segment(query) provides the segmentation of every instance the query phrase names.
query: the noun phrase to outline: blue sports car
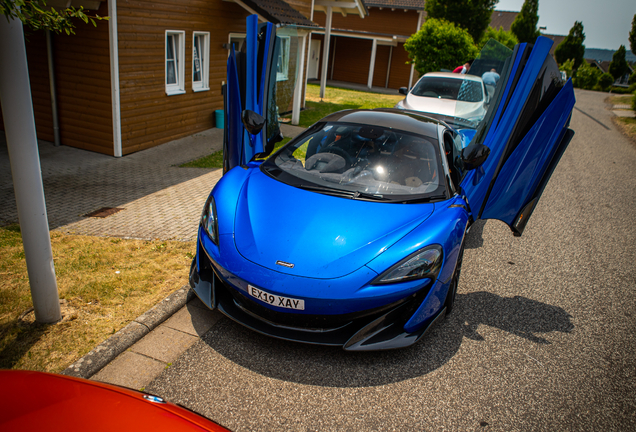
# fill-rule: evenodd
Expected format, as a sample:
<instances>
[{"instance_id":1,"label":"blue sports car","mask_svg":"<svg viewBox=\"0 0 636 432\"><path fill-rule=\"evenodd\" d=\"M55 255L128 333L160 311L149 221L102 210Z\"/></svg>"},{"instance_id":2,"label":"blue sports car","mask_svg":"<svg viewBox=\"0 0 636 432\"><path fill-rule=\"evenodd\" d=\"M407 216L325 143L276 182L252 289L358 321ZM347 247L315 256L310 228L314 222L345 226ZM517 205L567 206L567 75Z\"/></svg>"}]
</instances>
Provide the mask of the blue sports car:
<instances>
[{"instance_id":1,"label":"blue sports car","mask_svg":"<svg viewBox=\"0 0 636 432\"><path fill-rule=\"evenodd\" d=\"M239 53L230 53L225 101L226 120L223 176L207 198L200 222L196 256L191 266L190 285L203 302L244 326L266 335L293 341L342 347L346 350L376 350L406 347L418 341L438 321L452 310L461 270L464 242L469 226L477 219L499 219L508 225L516 237L521 235L551 175L574 133L568 127L575 100L571 81L564 82L549 52L553 41L539 36L535 44L518 44L513 51L502 47L484 52L471 68L471 73L496 69L501 76L484 119L477 123L468 119L393 109L341 111L324 118L269 156L280 137L275 100L277 71L281 68L280 37L270 24L258 24L254 16L248 19L246 44Z\"/></svg>"}]
</instances>

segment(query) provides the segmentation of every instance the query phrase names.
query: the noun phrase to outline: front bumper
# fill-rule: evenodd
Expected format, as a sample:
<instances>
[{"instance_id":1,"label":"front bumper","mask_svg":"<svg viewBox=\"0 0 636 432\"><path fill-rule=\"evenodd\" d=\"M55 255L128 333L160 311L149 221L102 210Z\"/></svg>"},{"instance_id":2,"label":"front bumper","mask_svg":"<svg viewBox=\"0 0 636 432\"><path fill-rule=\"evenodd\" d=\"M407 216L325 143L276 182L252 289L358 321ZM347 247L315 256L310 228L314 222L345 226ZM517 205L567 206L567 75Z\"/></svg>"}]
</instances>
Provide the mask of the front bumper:
<instances>
[{"instance_id":1,"label":"front bumper","mask_svg":"<svg viewBox=\"0 0 636 432\"><path fill-rule=\"evenodd\" d=\"M432 281L409 296L380 307L338 315L310 314L277 311L260 304L235 287L223 276L226 271L211 259L198 241L198 254L199 265L197 270L197 257L193 261L190 273L190 285L202 302L212 309L216 308L226 316L256 332L281 339L303 343L342 347L346 350L357 351L365 351L403 348L418 342L445 314L445 309L441 307L435 315L430 313L430 303L436 304L446 288L438 281ZM408 333L405 328L415 329ZM426 315L424 309L429 310Z\"/></svg>"}]
</instances>

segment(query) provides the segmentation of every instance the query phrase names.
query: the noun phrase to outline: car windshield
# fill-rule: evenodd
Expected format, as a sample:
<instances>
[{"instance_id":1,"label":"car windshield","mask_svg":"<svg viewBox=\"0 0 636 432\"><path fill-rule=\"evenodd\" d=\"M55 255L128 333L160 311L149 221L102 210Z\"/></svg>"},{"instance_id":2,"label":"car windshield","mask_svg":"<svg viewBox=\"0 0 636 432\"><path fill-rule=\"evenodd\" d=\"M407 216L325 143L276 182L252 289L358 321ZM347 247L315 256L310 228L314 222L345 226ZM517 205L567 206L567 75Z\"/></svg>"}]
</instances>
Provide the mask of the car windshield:
<instances>
[{"instance_id":1,"label":"car windshield","mask_svg":"<svg viewBox=\"0 0 636 432\"><path fill-rule=\"evenodd\" d=\"M463 102L480 102L484 99L482 82L469 79L444 77L426 76L417 82L411 93L416 96L455 100Z\"/></svg>"},{"instance_id":2,"label":"car windshield","mask_svg":"<svg viewBox=\"0 0 636 432\"><path fill-rule=\"evenodd\" d=\"M351 198L394 202L417 201L428 201L446 198L446 184L441 161L438 140L402 131L375 126L334 122L320 122L290 142L266 161L262 166L262 170L280 181L298 187L323 193Z\"/></svg>"}]
</instances>

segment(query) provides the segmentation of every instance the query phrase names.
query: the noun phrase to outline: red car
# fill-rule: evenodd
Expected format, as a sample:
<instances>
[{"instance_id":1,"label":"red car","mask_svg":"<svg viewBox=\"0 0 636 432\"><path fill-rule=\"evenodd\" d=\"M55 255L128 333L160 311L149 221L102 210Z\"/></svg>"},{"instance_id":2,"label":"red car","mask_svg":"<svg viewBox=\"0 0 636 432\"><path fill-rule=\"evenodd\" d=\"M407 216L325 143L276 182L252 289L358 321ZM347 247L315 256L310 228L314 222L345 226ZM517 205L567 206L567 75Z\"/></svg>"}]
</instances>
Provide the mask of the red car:
<instances>
[{"instance_id":1,"label":"red car","mask_svg":"<svg viewBox=\"0 0 636 432\"><path fill-rule=\"evenodd\" d=\"M165 431L227 431L229 430L190 411L168 402L158 397L103 383L59 375L30 371L0 370L0 431L6 432L15 431L114 431L119 432L132 430Z\"/></svg>"}]
</instances>

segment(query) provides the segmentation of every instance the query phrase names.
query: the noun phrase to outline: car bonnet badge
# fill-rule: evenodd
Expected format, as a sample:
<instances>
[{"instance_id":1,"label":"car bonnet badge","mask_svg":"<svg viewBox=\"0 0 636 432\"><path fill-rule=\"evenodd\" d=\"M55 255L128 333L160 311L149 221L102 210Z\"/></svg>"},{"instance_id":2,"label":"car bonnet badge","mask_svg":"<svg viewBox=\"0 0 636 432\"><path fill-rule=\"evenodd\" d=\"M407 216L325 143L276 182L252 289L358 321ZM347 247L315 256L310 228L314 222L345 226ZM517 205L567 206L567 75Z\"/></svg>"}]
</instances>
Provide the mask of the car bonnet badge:
<instances>
[{"instance_id":1,"label":"car bonnet badge","mask_svg":"<svg viewBox=\"0 0 636 432\"><path fill-rule=\"evenodd\" d=\"M286 267L291 269L294 268L295 265L291 263L288 263L283 261L277 260L276 263L276 265L278 265Z\"/></svg>"}]
</instances>

